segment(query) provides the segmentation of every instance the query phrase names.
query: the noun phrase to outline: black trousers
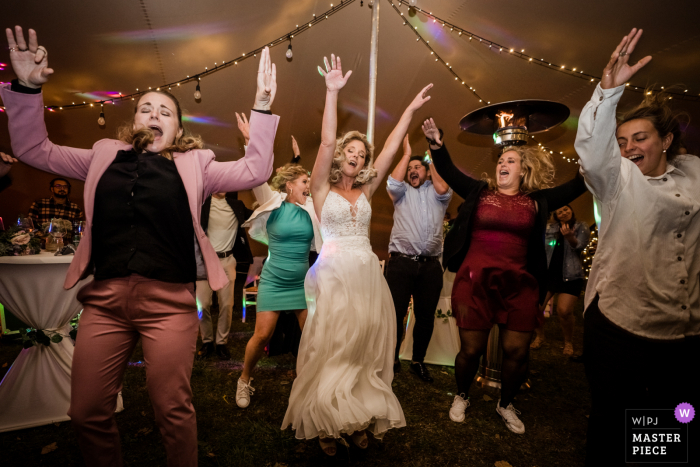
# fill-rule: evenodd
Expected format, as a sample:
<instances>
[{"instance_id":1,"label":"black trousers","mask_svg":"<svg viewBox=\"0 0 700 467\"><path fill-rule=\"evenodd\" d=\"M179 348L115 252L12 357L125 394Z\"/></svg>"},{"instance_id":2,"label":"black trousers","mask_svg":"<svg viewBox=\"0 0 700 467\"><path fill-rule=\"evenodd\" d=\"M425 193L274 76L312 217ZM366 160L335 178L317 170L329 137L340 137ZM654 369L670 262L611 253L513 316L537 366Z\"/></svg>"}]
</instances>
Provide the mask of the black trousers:
<instances>
[{"instance_id":1,"label":"black trousers","mask_svg":"<svg viewBox=\"0 0 700 467\"><path fill-rule=\"evenodd\" d=\"M435 314L443 284L443 272L442 267L438 260L423 262L419 262L403 257L396 256L390 258L385 269L385 276L391 292L395 307L397 319L397 340L394 360L398 360L401 341L403 334L403 322L408 309L411 296L413 296L414 304L415 325L413 331L413 361L423 362L433 331Z\"/></svg>"},{"instance_id":2,"label":"black trousers","mask_svg":"<svg viewBox=\"0 0 700 467\"><path fill-rule=\"evenodd\" d=\"M700 337L696 336L673 341L651 340L631 334L612 323L599 311L597 298L586 310L584 321L584 350L586 375L590 385L592 405L587 434L586 466L612 466L625 465L625 409L674 409L680 402L687 402L697 408L700 400L700 385L697 380L698 366L700 359ZM696 459L691 445L690 459Z\"/></svg>"}]
</instances>

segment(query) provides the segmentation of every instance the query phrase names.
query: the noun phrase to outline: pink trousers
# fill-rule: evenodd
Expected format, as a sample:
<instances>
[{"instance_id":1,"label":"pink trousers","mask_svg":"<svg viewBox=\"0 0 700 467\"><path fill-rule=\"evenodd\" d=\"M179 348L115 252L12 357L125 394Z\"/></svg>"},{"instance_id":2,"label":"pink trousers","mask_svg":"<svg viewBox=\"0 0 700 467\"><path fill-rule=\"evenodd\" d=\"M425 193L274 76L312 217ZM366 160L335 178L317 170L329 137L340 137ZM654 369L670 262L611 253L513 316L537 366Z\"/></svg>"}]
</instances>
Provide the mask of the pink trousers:
<instances>
[{"instance_id":1,"label":"pink trousers","mask_svg":"<svg viewBox=\"0 0 700 467\"><path fill-rule=\"evenodd\" d=\"M198 320L193 284L173 284L150 279L135 274L128 277L92 282L79 291L78 300L84 305L73 360L71 390L71 404L68 414L77 433L79 444L87 466L122 466L120 439L114 414L118 392L121 388L123 373L140 337L142 341L148 391L165 447L168 466L197 466L197 432L195 411L193 407L190 380L196 347Z\"/></svg>"}]
</instances>

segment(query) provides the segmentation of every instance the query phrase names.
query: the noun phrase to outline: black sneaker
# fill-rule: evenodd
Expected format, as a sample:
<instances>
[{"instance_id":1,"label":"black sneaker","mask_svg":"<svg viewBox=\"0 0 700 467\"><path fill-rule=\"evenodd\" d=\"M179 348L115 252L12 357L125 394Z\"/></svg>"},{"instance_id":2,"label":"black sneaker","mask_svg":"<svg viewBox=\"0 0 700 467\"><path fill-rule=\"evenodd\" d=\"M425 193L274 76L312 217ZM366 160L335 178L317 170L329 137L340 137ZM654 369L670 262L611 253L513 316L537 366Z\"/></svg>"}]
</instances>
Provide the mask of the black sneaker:
<instances>
[{"instance_id":1,"label":"black sneaker","mask_svg":"<svg viewBox=\"0 0 700 467\"><path fill-rule=\"evenodd\" d=\"M202 360L206 359L214 353L214 344L211 342L205 342L197 353L196 357L198 360Z\"/></svg>"},{"instance_id":2,"label":"black sneaker","mask_svg":"<svg viewBox=\"0 0 700 467\"><path fill-rule=\"evenodd\" d=\"M424 363L420 362L412 362L409 367L411 371L415 374L421 379L426 382L431 383L434 381L430 375L427 368Z\"/></svg>"},{"instance_id":3,"label":"black sneaker","mask_svg":"<svg viewBox=\"0 0 700 467\"><path fill-rule=\"evenodd\" d=\"M216 345L216 353L219 359L222 360L230 360L231 356L226 346L224 345Z\"/></svg>"}]
</instances>

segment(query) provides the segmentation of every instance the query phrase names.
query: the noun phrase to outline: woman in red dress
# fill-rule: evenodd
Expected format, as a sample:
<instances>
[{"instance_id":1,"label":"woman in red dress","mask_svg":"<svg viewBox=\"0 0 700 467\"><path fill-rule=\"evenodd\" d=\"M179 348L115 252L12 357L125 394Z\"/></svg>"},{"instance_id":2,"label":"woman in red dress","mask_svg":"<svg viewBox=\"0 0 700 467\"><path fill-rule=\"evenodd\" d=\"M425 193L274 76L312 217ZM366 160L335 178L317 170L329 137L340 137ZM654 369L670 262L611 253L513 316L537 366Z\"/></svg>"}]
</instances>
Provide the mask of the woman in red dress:
<instances>
[{"instance_id":1,"label":"woman in red dress","mask_svg":"<svg viewBox=\"0 0 700 467\"><path fill-rule=\"evenodd\" d=\"M464 199L454 226L445 239L443 262L451 271L457 272L452 293L453 313L460 331L461 349L454 362L458 391L450 410L450 418L457 423L463 421L469 402L467 394L479 366L479 359L485 352L490 331L494 324L499 324L503 351L501 396L496 409L510 430L521 435L525 428L511 402L527 374L529 344L532 333L542 318L539 307L546 294L546 274L547 266L544 241L545 226L550 212L569 203L587 190L582 178L578 177L556 188L549 188L554 178L554 166L548 153L535 147L521 146L507 148L498 160L495 179L476 180L461 172L452 162L433 120L424 121L423 130L428 139L436 168L451 188Z\"/></svg>"}]
</instances>

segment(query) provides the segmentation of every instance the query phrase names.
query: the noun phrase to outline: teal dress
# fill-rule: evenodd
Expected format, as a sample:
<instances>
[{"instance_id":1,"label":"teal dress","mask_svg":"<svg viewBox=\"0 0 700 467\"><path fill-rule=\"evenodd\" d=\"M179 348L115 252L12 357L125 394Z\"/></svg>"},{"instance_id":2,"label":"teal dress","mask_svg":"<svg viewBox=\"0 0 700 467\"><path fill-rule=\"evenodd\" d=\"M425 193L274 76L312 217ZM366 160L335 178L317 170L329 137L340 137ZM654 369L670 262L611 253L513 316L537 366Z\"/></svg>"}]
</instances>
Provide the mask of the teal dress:
<instances>
[{"instance_id":1,"label":"teal dress","mask_svg":"<svg viewBox=\"0 0 700 467\"><path fill-rule=\"evenodd\" d=\"M270 214L266 226L268 237L269 256L264 266L260 277L256 308L257 312L302 310L307 308L305 297L304 284L305 277L309 267L309 253L314 234L312 223L308 213L303 209L295 204L288 202L283 202L281 206Z\"/></svg>"}]
</instances>

